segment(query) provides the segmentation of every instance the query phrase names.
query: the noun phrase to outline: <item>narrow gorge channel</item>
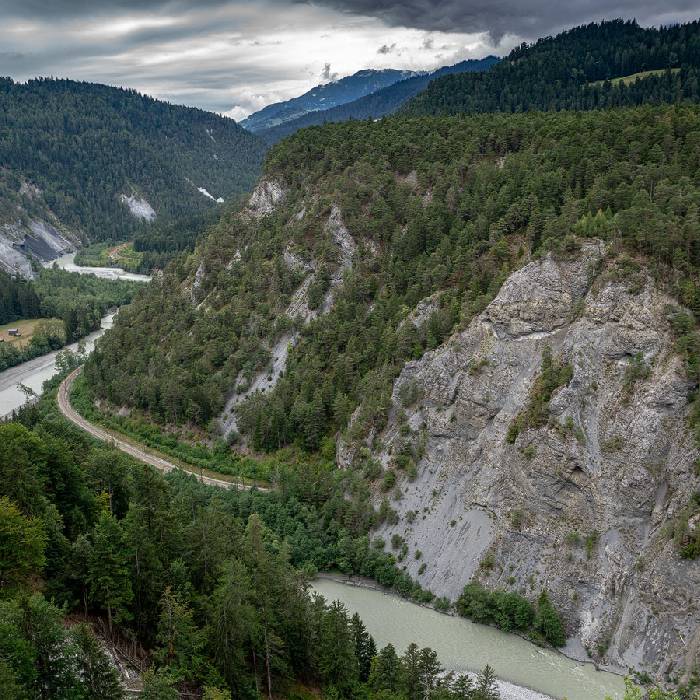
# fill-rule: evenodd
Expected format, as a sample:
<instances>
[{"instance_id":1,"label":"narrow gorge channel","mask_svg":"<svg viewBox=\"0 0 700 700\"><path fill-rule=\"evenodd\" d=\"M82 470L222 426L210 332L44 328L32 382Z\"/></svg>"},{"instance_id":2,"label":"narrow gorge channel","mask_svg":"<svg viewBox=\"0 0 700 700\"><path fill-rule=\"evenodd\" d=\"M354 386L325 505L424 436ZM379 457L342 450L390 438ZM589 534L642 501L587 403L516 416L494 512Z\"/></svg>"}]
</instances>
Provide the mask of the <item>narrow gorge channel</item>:
<instances>
[{"instance_id":1,"label":"narrow gorge channel","mask_svg":"<svg viewBox=\"0 0 700 700\"><path fill-rule=\"evenodd\" d=\"M622 698L624 694L624 680L615 674L599 671L592 665L576 662L557 652L539 647L518 636L460 618L450 616L416 604L384 591L328 578L318 578L312 582L312 590L324 596L329 602L339 600L345 605L351 614L357 612L380 648L390 642L401 654L411 642L434 649L446 670L458 672L477 672L487 664L493 667L498 677L503 700L563 700L602 700L606 697Z\"/></svg>"}]
</instances>

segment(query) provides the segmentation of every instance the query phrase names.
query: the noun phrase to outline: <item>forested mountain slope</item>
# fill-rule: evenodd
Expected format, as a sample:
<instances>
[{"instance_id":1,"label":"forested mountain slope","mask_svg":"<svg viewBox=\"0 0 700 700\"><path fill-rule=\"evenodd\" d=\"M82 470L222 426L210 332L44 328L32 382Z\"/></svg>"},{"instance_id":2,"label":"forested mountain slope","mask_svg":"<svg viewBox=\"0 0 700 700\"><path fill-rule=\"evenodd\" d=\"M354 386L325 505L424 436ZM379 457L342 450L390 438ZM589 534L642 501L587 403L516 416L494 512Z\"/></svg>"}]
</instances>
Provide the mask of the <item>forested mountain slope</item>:
<instances>
[{"instance_id":1,"label":"forested mountain slope","mask_svg":"<svg viewBox=\"0 0 700 700\"><path fill-rule=\"evenodd\" d=\"M404 113L414 115L473 113L502 111L515 112L534 110L592 109L652 103L656 104L700 99L700 22L657 28L643 28L632 21L616 20L577 27L554 37L543 38L531 45L524 44L515 49L492 70L484 74L447 76L431 83L425 91L405 105ZM612 80L624 76L633 76L624 82Z\"/></svg>"},{"instance_id":2,"label":"forested mountain slope","mask_svg":"<svg viewBox=\"0 0 700 700\"><path fill-rule=\"evenodd\" d=\"M435 652L412 645L407 649L377 648L359 617L350 615L340 602L328 603L307 589L308 571L336 566L352 551L353 565L378 573L386 584L403 582L405 592L416 586L394 568L391 557L371 547L360 525L372 515L370 503L344 499L336 477L322 463L306 461L304 477L281 463L276 470L279 489L268 493L211 488L177 471L165 476L106 445L99 445L63 420L56 410L53 384L48 396L21 411L20 420L0 425L0 679L0 696L5 700L121 700L135 695L162 700L193 696L213 700L269 697L307 700L316 697L354 698L412 700L427 688L444 700L481 700L499 697L491 670L479 675L488 695L460 674L444 674Z\"/></svg>"},{"instance_id":3,"label":"forested mountain slope","mask_svg":"<svg viewBox=\"0 0 700 700\"><path fill-rule=\"evenodd\" d=\"M573 654L588 652L606 664L677 673L693 665L697 646L685 650L682 639L696 639L699 622L687 599L697 582L700 533L692 431L698 360L695 314L699 312L700 109L693 107L645 107L607 112L564 112L352 122L302 131L271 150L262 179L244 210L222 221L189 259L173 267L123 314L85 368L92 389L116 408L126 404L166 423L194 422L262 451L292 444L329 454L338 438L340 463L371 491L382 517L385 546L424 584L452 598L471 577L490 588L512 587L526 594L547 581L567 619ZM644 585L665 590L659 599L682 601L683 616L647 601L634 571L652 560ZM523 473L522 507L506 493L514 463ZM638 502L613 497L606 478L641 495ZM466 554L461 537L473 543L470 528L478 528L477 549ZM586 586L571 583L584 567ZM429 539L450 525L449 536ZM641 624L657 631L645 639ZM647 646L659 633L664 645ZM477 331L488 320L494 331Z\"/></svg>"},{"instance_id":4,"label":"forested mountain slope","mask_svg":"<svg viewBox=\"0 0 700 700\"><path fill-rule=\"evenodd\" d=\"M244 413L256 446L272 448L298 439L313 448L345 425L349 414L367 392L368 380L384 386L406 361L439 344L454 327L490 301L509 271L523 265L536 250L576 233L592 233L649 256L651 264L672 268L672 292L695 311L700 308L697 286L697 173L700 114L695 108L646 108L611 112L481 116L467 120L429 119L344 124L306 130L278 145L268 157L265 176L246 209L223 220L191 259L173 268L124 317L89 367L107 397L146 409L163 420L207 422L218 415L240 372L252 379L270 363L272 342L289 332L300 334L284 378L271 395L253 402ZM402 323L410 309L437 292L430 322L421 333Z\"/></svg>"},{"instance_id":5,"label":"forested mountain slope","mask_svg":"<svg viewBox=\"0 0 700 700\"><path fill-rule=\"evenodd\" d=\"M478 72L487 70L500 60L494 56L489 56L483 59L470 59L451 66L446 66L430 73L419 75L396 82L390 86L379 89L366 96L336 107L307 114L282 124L265 129L258 132L266 142L274 143L304 127L332 122L339 122L356 119L378 118L392 113L412 97L423 91L431 81L441 76L466 72Z\"/></svg>"},{"instance_id":6,"label":"forested mountain slope","mask_svg":"<svg viewBox=\"0 0 700 700\"><path fill-rule=\"evenodd\" d=\"M38 224L51 224L71 239L65 249L79 240L124 240L143 230L150 221L188 216L218 207L216 199L226 200L248 190L256 179L264 151L262 142L231 120L199 110L164 103L129 90L66 80L36 79L23 84L0 78L0 242L12 248Z\"/></svg>"},{"instance_id":7,"label":"forested mountain slope","mask_svg":"<svg viewBox=\"0 0 700 700\"><path fill-rule=\"evenodd\" d=\"M308 113L332 108L358 99L388 86L416 75L414 71L388 69L380 70L365 69L346 77L316 86L298 97L266 106L240 122L241 126L254 133L270 128L300 117Z\"/></svg>"}]
</instances>

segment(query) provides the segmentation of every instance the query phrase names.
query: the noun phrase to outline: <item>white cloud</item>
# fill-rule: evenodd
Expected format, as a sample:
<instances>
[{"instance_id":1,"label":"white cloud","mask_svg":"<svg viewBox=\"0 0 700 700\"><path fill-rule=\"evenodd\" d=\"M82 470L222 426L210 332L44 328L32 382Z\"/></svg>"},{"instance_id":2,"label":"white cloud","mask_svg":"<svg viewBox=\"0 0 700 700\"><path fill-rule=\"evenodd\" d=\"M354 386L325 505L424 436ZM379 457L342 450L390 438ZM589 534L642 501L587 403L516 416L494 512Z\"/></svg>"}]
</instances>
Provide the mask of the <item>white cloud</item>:
<instances>
[{"instance_id":1,"label":"white cloud","mask_svg":"<svg viewBox=\"0 0 700 700\"><path fill-rule=\"evenodd\" d=\"M261 0L255 3L234 2L196 6L185 3L165 3L149 11L110 8L73 16L30 17L12 16L9 9L0 28L0 44L3 48L3 73L18 79L50 75L130 87L172 102L202 107L240 119L269 103L296 96L316 85L327 72L327 79L346 76L364 68L430 69L468 57L479 57L494 51L487 34L453 33L387 26L381 19L350 14L312 4ZM391 47L390 51L377 53L381 46Z\"/></svg>"}]
</instances>

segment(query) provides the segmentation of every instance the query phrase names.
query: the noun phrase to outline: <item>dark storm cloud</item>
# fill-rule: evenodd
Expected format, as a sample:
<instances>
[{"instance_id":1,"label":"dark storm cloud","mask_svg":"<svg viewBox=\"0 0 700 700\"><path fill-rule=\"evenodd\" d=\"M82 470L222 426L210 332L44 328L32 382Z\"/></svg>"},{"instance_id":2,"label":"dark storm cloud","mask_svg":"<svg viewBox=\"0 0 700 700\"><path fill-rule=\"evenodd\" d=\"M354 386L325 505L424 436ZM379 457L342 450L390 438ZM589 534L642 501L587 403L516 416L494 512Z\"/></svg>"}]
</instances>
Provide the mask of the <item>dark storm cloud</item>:
<instances>
[{"instance_id":1,"label":"dark storm cloud","mask_svg":"<svg viewBox=\"0 0 700 700\"><path fill-rule=\"evenodd\" d=\"M299 94L316 84L369 67L423 70L490 53L505 53L522 40L531 40L583 22L612 17L637 18L642 25L668 23L696 18L698 0L593 0L431 0L0 0L0 74L20 79L51 75L132 87L160 98L239 116L273 101Z\"/></svg>"},{"instance_id":2,"label":"dark storm cloud","mask_svg":"<svg viewBox=\"0 0 700 700\"><path fill-rule=\"evenodd\" d=\"M427 30L474 32L487 32L497 39L506 34L532 39L550 34L564 28L604 18L636 18L642 24L658 24L693 18L700 14L697 0L619 0L612 2L607 0L345 0L320 0L325 4L346 12L377 17L394 26L404 26Z\"/></svg>"},{"instance_id":3,"label":"dark storm cloud","mask_svg":"<svg viewBox=\"0 0 700 700\"><path fill-rule=\"evenodd\" d=\"M274 0L274 4L287 6L297 4L327 6L343 12L378 18L393 26L450 32L488 32L497 39L507 33L528 39L546 35L562 28L598 19L618 17L636 18L643 24L668 23L693 17L699 13L697 0L615 0L573 0L562 2L545 0ZM93 15L111 16L126 12L178 12L195 9L202 10L245 3L241 0L90 0L52 0L48 2L36 0L0 0L0 10L4 17L10 16L30 18L62 19Z\"/></svg>"}]
</instances>

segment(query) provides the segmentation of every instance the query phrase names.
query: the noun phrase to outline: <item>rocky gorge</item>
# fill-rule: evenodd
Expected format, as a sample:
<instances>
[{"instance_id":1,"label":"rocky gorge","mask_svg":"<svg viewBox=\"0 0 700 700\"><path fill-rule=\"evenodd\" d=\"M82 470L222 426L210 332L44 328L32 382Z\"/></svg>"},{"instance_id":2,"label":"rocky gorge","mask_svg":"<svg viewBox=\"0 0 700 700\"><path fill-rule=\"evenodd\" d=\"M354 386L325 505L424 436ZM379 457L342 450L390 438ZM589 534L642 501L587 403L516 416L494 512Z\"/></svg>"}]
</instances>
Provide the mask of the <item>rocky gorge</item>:
<instances>
[{"instance_id":1,"label":"rocky gorge","mask_svg":"<svg viewBox=\"0 0 700 700\"><path fill-rule=\"evenodd\" d=\"M697 606L700 564L679 557L668 527L683 512L700 483L695 464L699 453L687 425L689 385L669 321L674 302L659 290L644 269L622 278L601 241L587 241L574 253L562 257L549 254L512 274L484 312L440 347L407 364L395 383L387 428L366 442L374 458L398 476L390 502L398 517L374 533L403 559L406 570L434 593L455 600L467 582L477 579L486 587L515 590L531 597L545 587L568 622L568 653L581 659L591 656L611 669L645 669L662 678L681 675L697 663L700 644L700 611ZM568 371L546 405L546 419L529 426L525 419L540 387L544 355ZM358 452L341 442L338 461L347 466ZM401 471L408 459L416 465L412 475Z\"/></svg>"}]
</instances>

